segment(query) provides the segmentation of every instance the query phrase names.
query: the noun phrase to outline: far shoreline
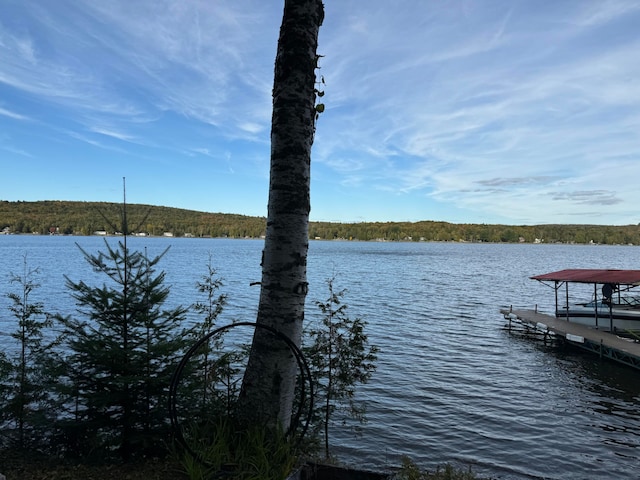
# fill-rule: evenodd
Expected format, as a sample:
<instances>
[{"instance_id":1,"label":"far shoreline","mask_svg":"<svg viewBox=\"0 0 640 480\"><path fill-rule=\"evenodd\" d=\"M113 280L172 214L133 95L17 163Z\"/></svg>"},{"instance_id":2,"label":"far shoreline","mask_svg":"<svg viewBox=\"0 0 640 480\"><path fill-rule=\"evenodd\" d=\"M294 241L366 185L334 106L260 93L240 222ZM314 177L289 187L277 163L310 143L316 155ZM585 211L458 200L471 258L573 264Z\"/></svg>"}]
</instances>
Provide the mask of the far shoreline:
<instances>
[{"instance_id":1,"label":"far shoreline","mask_svg":"<svg viewBox=\"0 0 640 480\"><path fill-rule=\"evenodd\" d=\"M314 237L316 238L309 238L309 242L336 242L359 243L402 243L471 244L504 245L559 245L594 246L612 247L616 246L633 247L638 245L632 244L614 244L590 242L589 243L569 242L546 242L542 241L532 242L521 241L515 242L502 242L455 240L429 240L421 239L417 240L409 239L377 239L365 240L354 238L349 239L345 238L339 238L329 239ZM201 236L189 235L180 235L166 234L162 235L140 234L130 234L126 238L147 239L191 239L214 240L247 240L264 241L266 237ZM120 233L98 233L90 235L80 234L65 234L61 233L45 234L36 232L30 233L24 233L0 232L0 238L4 236L45 237L84 238L124 238L125 236Z\"/></svg>"}]
</instances>

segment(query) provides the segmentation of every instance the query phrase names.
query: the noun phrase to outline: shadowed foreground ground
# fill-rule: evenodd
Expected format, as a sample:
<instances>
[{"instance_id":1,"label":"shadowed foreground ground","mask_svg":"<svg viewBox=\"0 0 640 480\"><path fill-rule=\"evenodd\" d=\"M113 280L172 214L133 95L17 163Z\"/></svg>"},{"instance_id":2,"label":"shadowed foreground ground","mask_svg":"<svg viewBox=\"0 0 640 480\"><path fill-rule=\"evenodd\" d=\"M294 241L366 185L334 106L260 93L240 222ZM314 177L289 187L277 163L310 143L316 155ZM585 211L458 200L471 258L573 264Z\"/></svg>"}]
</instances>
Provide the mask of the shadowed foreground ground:
<instances>
[{"instance_id":1,"label":"shadowed foreground ground","mask_svg":"<svg viewBox=\"0 0 640 480\"><path fill-rule=\"evenodd\" d=\"M86 465L58 465L35 458L26 458L6 452L0 452L0 474L5 475L7 480L150 480L182 480L187 478L181 470L180 466L173 461L153 459L145 462L132 464Z\"/></svg>"}]
</instances>

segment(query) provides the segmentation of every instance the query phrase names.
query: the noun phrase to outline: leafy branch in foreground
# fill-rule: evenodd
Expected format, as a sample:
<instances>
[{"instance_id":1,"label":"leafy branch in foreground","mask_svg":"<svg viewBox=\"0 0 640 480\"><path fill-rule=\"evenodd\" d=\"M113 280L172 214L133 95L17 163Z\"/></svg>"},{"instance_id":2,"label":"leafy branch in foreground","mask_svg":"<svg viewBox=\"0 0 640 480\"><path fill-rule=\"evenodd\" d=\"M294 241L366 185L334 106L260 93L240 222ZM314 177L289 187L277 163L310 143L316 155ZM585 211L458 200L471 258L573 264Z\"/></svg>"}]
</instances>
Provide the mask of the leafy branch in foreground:
<instances>
[{"instance_id":1,"label":"leafy branch in foreground","mask_svg":"<svg viewBox=\"0 0 640 480\"><path fill-rule=\"evenodd\" d=\"M0 426L4 423L14 423L16 436L9 442L21 449L38 445L43 441L43 429L47 421L50 411L48 403L47 375L46 371L48 346L44 344L44 329L50 327L52 323L44 313L44 305L40 302L32 302L31 295L39 286L35 278L40 270L29 268L25 254L23 258L23 270L21 274L11 274L10 283L19 285L19 293L11 292L6 295L12 303L9 310L17 322L17 329L9 335L15 340L17 348L13 351L5 347L6 352L0 352Z\"/></svg>"},{"instance_id":2,"label":"leafy branch in foreground","mask_svg":"<svg viewBox=\"0 0 640 480\"><path fill-rule=\"evenodd\" d=\"M376 368L377 353L379 349L368 344L368 336L364 331L367 323L360 318L350 318L347 312L348 306L342 302L347 290L335 290L335 277L327 281L329 295L327 300L315 302L322 314L322 320L309 330L307 336L311 343L302 349L309 360L315 385L314 400L314 421L316 431L321 430L324 442L325 457L329 458L329 429L332 418L337 411L344 413L344 420L351 418L363 423L366 419L364 405L355 399L356 386L368 382Z\"/></svg>"},{"instance_id":3,"label":"leafy branch in foreground","mask_svg":"<svg viewBox=\"0 0 640 480\"><path fill-rule=\"evenodd\" d=\"M222 312L227 301L227 294L219 293L223 283L212 263L212 255L210 252L205 273L196 284L200 299L192 305L192 309L203 318L192 329L192 338L196 341L207 339L198 349L191 353L191 360L187 365L180 393L182 406L189 404L191 407L185 415L192 418L199 418L201 422L209 423L211 418L221 415L228 415L234 405L238 387L238 369L235 364L243 358L243 352L225 351L224 339L225 331L213 335L218 317Z\"/></svg>"},{"instance_id":4,"label":"leafy branch in foreground","mask_svg":"<svg viewBox=\"0 0 640 480\"><path fill-rule=\"evenodd\" d=\"M476 480L478 477L472 472L470 468L466 469L461 469L448 464L437 468L435 472L429 472L421 469L407 456L402 456L402 466L390 480Z\"/></svg>"}]
</instances>

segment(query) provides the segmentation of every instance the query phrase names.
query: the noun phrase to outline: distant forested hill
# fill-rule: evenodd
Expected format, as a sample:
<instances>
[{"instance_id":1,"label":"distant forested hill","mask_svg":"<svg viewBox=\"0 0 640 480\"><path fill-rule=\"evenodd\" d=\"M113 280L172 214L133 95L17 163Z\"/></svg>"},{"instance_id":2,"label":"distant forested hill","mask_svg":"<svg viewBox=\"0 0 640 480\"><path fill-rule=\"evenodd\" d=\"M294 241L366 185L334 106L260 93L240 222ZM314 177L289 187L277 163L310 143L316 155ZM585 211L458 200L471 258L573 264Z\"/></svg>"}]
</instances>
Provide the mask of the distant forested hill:
<instances>
[{"instance_id":1,"label":"distant forested hill","mask_svg":"<svg viewBox=\"0 0 640 480\"><path fill-rule=\"evenodd\" d=\"M46 234L53 233L69 235L91 235L101 231L113 235L121 230L122 204L97 202L53 201L23 202L14 202L0 201L0 231L4 230L10 233L31 233ZM127 219L130 232L134 234L142 233L159 237L169 232L175 236L216 237L259 237L264 235L266 222L265 218L219 213L207 213L181 209L130 203L127 207Z\"/></svg>"},{"instance_id":2,"label":"distant forested hill","mask_svg":"<svg viewBox=\"0 0 640 480\"><path fill-rule=\"evenodd\" d=\"M640 226L558 225L515 226L480 224L459 224L431 221L415 222L378 222L344 223L310 222L310 238L323 239L406 241L433 241L559 243L640 244ZM116 233L121 229L122 204L113 203L61 201L17 202L0 201L0 233L21 233L81 235L91 235L97 232ZM232 214L208 213L174 208L136 204L126 206L130 233L157 236L168 234L176 236L246 238L259 238L265 234L266 218Z\"/></svg>"}]
</instances>

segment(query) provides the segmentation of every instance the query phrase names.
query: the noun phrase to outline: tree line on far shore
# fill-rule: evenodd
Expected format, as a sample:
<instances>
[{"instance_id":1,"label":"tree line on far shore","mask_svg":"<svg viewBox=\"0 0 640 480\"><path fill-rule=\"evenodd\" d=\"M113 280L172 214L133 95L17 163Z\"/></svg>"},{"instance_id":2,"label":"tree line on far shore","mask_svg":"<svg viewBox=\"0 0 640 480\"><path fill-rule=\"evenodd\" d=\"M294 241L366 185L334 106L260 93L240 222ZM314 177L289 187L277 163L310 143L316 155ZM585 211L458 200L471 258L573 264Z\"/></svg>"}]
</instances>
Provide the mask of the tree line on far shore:
<instances>
[{"instance_id":1,"label":"tree line on far shore","mask_svg":"<svg viewBox=\"0 0 640 480\"><path fill-rule=\"evenodd\" d=\"M462 224L437 221L420 221L416 222L364 222L356 223L310 222L309 235L311 239L326 240L389 241L443 241L466 242L523 243L640 244L640 225L615 226L558 224L530 225ZM50 234L73 235L117 234L106 219L120 213L122 205L115 203L95 202L59 201L16 202L0 201L0 233L15 234ZM128 207L129 224L135 234L154 236L233 238L261 238L265 236L266 218L222 213L208 213L168 207L132 204Z\"/></svg>"}]
</instances>

